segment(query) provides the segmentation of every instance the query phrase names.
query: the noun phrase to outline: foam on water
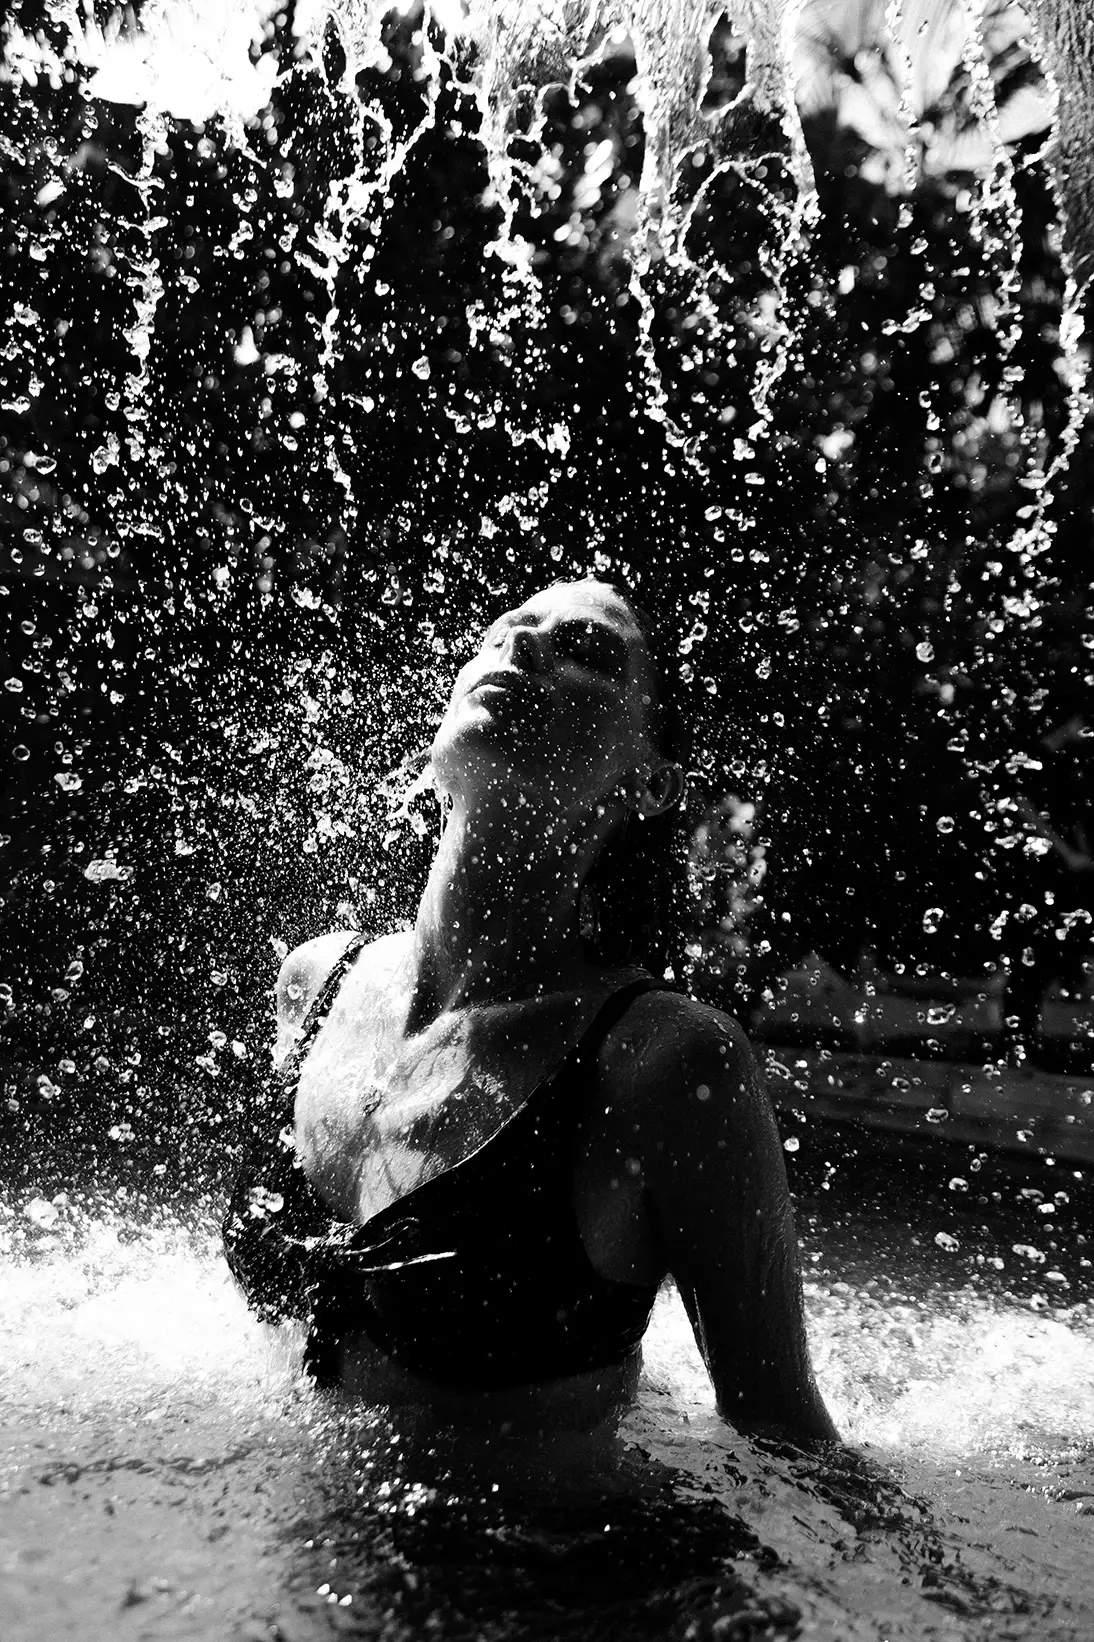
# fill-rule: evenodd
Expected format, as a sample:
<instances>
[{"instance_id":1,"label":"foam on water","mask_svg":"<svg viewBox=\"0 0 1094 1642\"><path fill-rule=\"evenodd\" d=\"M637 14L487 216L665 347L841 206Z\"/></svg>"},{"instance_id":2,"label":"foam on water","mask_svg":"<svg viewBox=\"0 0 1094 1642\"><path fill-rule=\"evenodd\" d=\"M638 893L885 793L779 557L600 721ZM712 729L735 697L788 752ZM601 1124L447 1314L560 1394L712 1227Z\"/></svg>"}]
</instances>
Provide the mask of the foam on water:
<instances>
[{"instance_id":1,"label":"foam on water","mask_svg":"<svg viewBox=\"0 0 1094 1642\"><path fill-rule=\"evenodd\" d=\"M993 1451L1024 1454L1034 1442L1049 1445L1094 1441L1094 1315L1089 1304L1050 1314L1032 1313L1029 1306L972 1292L938 1293L929 1305L889 1305L869 1296L813 1289L811 1300L818 1365L841 1428L852 1442L958 1457Z\"/></svg>"},{"instance_id":2,"label":"foam on water","mask_svg":"<svg viewBox=\"0 0 1094 1642\"><path fill-rule=\"evenodd\" d=\"M212 1219L132 1218L103 1208L85 1215L67 1208L48 1230L11 1218L0 1307L0 1397L6 1436L0 1470L4 1586L18 1639L66 1623L72 1633L307 1639L341 1633L358 1622L392 1638L420 1634L425 1615L440 1638L466 1635L470 1605L482 1635L579 1635L612 1619L632 1632L641 1609L654 1635L752 1634L712 1625L751 1614L768 1636L979 1637L989 1613L1010 1613L1008 1636L1088 1637L1094 1620L1088 1505L1094 1498L1094 1320L1084 1304L1051 1313L968 1288L896 1304L823 1271L806 1293L822 1389L855 1452L818 1458L781 1444L744 1441L720 1421L679 1300L666 1292L655 1309L638 1407L626 1418L616 1459L521 1483L515 1456L493 1451L473 1479L459 1480L438 1443L409 1446L386 1417L316 1398L299 1379L299 1337L255 1326L221 1264ZM543 1609L563 1600L553 1582L561 1566L572 1571L575 1589L548 1622ZM489 1600L477 1584L496 1562ZM939 1606L962 1618L938 1629Z\"/></svg>"},{"instance_id":3,"label":"foam on water","mask_svg":"<svg viewBox=\"0 0 1094 1642\"><path fill-rule=\"evenodd\" d=\"M17 1344L0 1369L0 1389L10 1394L19 1356L34 1375L23 1381L23 1394L51 1404L68 1395L87 1405L100 1396L133 1406L149 1394L165 1394L175 1386L233 1388L254 1384L261 1359L256 1353L257 1335L225 1271L217 1267L211 1237L166 1222L140 1231L125 1222L106 1224L89 1221L79 1247L13 1263L6 1273L0 1324Z\"/></svg>"},{"instance_id":4,"label":"foam on water","mask_svg":"<svg viewBox=\"0 0 1094 1642\"><path fill-rule=\"evenodd\" d=\"M181 1387L265 1407L269 1399L296 1391L301 1340L293 1331L267 1329L253 1322L220 1257L218 1234L211 1223L176 1220L163 1214L143 1224L110 1211L107 1217L68 1210L59 1231L7 1240L0 1327L10 1343L0 1363L0 1395L34 1406L107 1404L132 1409ZM806 1284L806 1298L814 1360L824 1393L846 1438L852 1443L969 1456L988 1451L1026 1453L1032 1440L1094 1443L1094 1307L1087 1302L1041 1312L1019 1299L964 1288L901 1301L842 1282L835 1275ZM659 1298L645 1346L645 1383L658 1402L666 1396L688 1418L714 1413L713 1394L679 1299L668 1289Z\"/></svg>"},{"instance_id":5,"label":"foam on water","mask_svg":"<svg viewBox=\"0 0 1094 1642\"><path fill-rule=\"evenodd\" d=\"M825 1397L844 1436L851 1444L958 1458L994 1453L1025 1456L1033 1443L1062 1446L1094 1442L1094 1308L1083 1304L1050 1315L1034 1313L1019 1300L1003 1301L970 1290L936 1294L929 1302L894 1304L837 1282L807 1284L806 1295L814 1360ZM688 1413L713 1413L713 1395L679 1301L668 1292L660 1298L645 1350L646 1377Z\"/></svg>"}]
</instances>

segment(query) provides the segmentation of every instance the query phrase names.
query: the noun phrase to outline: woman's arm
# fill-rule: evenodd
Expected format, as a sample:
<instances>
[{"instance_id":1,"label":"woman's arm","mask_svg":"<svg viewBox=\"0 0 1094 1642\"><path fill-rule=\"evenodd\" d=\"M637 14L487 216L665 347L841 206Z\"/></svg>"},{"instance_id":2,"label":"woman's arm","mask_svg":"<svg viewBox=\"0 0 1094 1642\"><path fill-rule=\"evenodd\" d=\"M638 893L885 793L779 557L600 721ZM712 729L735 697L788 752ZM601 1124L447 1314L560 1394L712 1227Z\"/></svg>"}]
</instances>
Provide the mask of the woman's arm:
<instances>
[{"instance_id":1,"label":"woman's arm","mask_svg":"<svg viewBox=\"0 0 1094 1642\"><path fill-rule=\"evenodd\" d=\"M806 1342L797 1244L781 1145L772 1110L741 1028L718 1011L662 994L657 1000L657 1026L631 1056L632 1076L638 1083L643 1177L667 1268L675 1278L715 1390L719 1411L738 1428L776 1427L803 1437L833 1439L838 1435L815 1383Z\"/></svg>"}]
</instances>

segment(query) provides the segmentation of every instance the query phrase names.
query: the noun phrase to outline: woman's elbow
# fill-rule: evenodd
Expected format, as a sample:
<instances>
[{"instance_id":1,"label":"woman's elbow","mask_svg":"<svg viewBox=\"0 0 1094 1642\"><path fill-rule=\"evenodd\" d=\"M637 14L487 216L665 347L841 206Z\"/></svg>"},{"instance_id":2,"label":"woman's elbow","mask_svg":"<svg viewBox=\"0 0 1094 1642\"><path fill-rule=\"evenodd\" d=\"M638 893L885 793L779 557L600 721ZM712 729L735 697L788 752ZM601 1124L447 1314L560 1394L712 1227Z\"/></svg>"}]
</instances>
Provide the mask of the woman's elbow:
<instances>
[{"instance_id":1,"label":"woman's elbow","mask_svg":"<svg viewBox=\"0 0 1094 1642\"><path fill-rule=\"evenodd\" d=\"M720 1417L742 1435L803 1443L843 1441L816 1387L811 1390L790 1404L750 1403L732 1395L725 1397L716 1394L716 1406Z\"/></svg>"}]
</instances>

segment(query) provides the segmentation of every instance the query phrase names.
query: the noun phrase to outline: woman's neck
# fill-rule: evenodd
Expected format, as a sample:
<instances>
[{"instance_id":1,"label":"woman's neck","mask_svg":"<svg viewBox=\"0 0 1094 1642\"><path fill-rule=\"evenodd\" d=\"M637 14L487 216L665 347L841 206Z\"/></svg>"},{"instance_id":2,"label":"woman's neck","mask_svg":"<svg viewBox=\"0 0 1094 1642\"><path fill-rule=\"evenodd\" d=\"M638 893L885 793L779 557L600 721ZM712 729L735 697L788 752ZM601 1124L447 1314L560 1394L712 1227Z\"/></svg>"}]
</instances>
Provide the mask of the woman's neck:
<instances>
[{"instance_id":1,"label":"woman's neck","mask_svg":"<svg viewBox=\"0 0 1094 1642\"><path fill-rule=\"evenodd\" d=\"M415 983L411 1017L424 1022L442 1010L576 984L588 977L592 967L584 953L579 926L580 887L613 823L609 814L578 815L548 811L517 796L490 804L453 803L419 908L414 941Z\"/></svg>"}]
</instances>

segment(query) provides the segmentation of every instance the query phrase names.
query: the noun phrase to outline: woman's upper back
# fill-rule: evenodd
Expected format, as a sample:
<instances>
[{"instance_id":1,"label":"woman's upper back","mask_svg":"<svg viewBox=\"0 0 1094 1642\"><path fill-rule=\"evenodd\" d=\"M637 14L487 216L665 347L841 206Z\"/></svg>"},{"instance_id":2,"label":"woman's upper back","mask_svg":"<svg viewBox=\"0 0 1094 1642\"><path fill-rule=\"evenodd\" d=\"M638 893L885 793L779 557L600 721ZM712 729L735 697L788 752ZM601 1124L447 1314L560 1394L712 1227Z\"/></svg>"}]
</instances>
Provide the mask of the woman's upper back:
<instances>
[{"instance_id":1,"label":"woman's upper back","mask_svg":"<svg viewBox=\"0 0 1094 1642\"><path fill-rule=\"evenodd\" d=\"M654 989L634 999L598 1042L574 1122L573 1200L581 1241L599 1279L649 1287L670 1270L681 1290L722 1409L736 1422L771 1423L815 1436L835 1434L811 1375L802 1314L796 1243L780 1142L771 1109L742 1031L726 1016L674 992ZM395 1019L408 1000L399 985L410 937L375 942L358 956L305 1059L298 1096L306 1158L344 1154L342 1135L370 1122L367 1067L399 1045L369 1023ZM449 1085L439 1109L470 1093L452 1073L462 1065L481 1095L491 1059L477 1050L501 1043L506 1053L492 1063L499 1080L533 1092L558 1068L621 980L617 971L597 998L587 991L485 1007L487 1025L508 1024L477 1039L468 1022L437 1019L434 1036L416 1034L414 1066L446 1072ZM285 960L279 990L282 1053L293 1040L349 938L343 935L308 944ZM361 1220L361 1171L317 1182L327 1202L351 1221ZM324 1103L340 1060L356 1070L343 1079L340 1098ZM413 1171L389 1191L388 1204L413 1188ZM553 1020L554 1033L535 1031Z\"/></svg>"},{"instance_id":2,"label":"woman's upper back","mask_svg":"<svg viewBox=\"0 0 1094 1642\"><path fill-rule=\"evenodd\" d=\"M503 1129L576 1049L608 999L625 987L656 984L639 969L595 971L588 981L529 997L503 998L440 1011L411 1030L408 1025L414 990L413 937L408 932L362 946L339 981L338 971L352 937L323 938L286 959L279 985L279 1040L283 1069L296 1077L295 1104L296 1145L303 1167L336 1214L361 1224L418 1186L466 1160ZM336 989L323 990L333 961Z\"/></svg>"}]
</instances>

